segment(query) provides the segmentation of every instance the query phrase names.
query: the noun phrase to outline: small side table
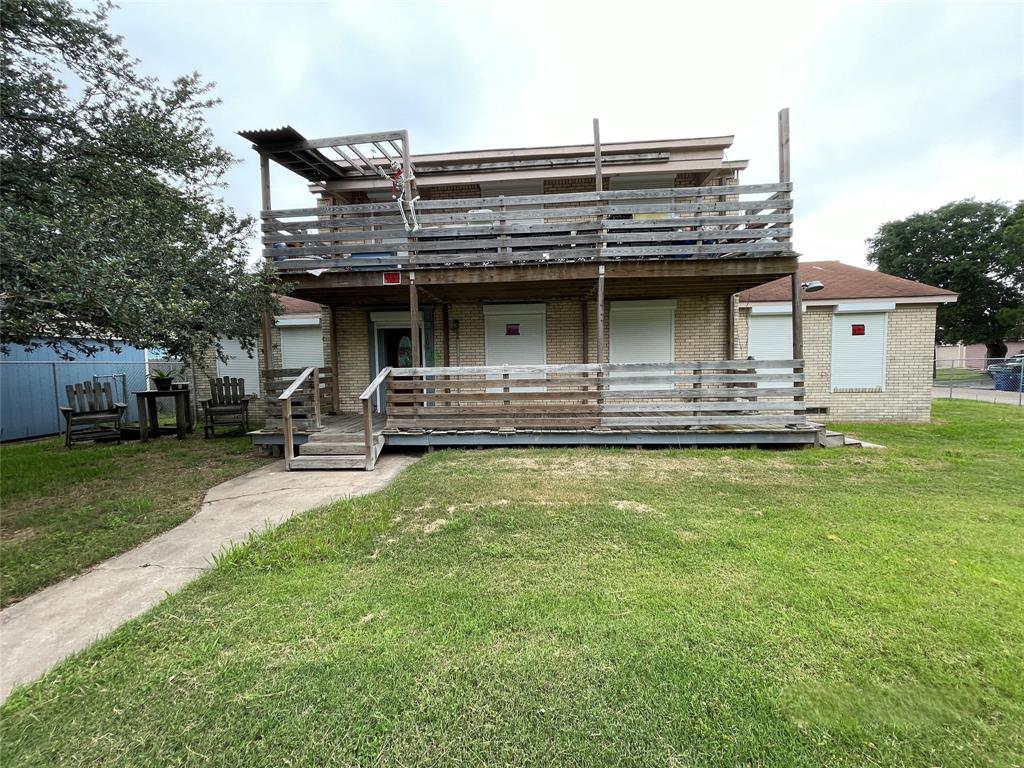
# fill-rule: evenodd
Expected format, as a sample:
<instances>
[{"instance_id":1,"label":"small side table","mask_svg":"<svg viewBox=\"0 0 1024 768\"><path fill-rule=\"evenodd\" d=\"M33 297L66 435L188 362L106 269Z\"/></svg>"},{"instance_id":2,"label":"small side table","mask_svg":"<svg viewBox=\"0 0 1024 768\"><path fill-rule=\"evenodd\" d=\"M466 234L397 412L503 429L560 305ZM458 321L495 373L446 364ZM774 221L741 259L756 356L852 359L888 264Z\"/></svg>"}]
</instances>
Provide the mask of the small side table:
<instances>
[{"instance_id":1,"label":"small side table","mask_svg":"<svg viewBox=\"0 0 1024 768\"><path fill-rule=\"evenodd\" d=\"M186 386L167 390L144 390L135 392L138 407L140 431L140 442L148 442L151 433L155 437L169 433L169 430L160 431L157 407L157 398L174 397L176 424L174 431L179 439L184 439L187 433L191 433L194 428L191 409L191 396L190 389Z\"/></svg>"}]
</instances>

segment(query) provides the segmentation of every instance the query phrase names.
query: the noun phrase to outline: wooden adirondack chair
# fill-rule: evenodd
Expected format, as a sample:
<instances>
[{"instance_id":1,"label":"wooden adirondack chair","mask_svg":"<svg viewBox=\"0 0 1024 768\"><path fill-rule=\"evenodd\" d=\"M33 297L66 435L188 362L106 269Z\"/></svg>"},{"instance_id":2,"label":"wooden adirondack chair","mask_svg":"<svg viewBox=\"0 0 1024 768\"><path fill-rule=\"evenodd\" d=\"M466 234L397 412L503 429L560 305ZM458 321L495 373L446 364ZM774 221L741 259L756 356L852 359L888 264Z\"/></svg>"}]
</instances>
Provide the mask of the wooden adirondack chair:
<instances>
[{"instance_id":1,"label":"wooden adirondack chair","mask_svg":"<svg viewBox=\"0 0 1024 768\"><path fill-rule=\"evenodd\" d=\"M248 412L249 400L245 395L245 379L226 376L209 380L211 395L209 399L202 401L204 417L204 438L209 438L215 434L214 430L216 426L239 425L243 433L249 430Z\"/></svg>"},{"instance_id":2,"label":"wooden adirondack chair","mask_svg":"<svg viewBox=\"0 0 1024 768\"><path fill-rule=\"evenodd\" d=\"M65 386L69 406L58 406L61 413L65 420L65 446L71 448L74 440L94 440L101 437L116 437L119 444L121 437L121 423L127 404L115 402L110 381L100 384L89 380L79 384ZM92 429L74 431L76 426L88 426Z\"/></svg>"}]
</instances>

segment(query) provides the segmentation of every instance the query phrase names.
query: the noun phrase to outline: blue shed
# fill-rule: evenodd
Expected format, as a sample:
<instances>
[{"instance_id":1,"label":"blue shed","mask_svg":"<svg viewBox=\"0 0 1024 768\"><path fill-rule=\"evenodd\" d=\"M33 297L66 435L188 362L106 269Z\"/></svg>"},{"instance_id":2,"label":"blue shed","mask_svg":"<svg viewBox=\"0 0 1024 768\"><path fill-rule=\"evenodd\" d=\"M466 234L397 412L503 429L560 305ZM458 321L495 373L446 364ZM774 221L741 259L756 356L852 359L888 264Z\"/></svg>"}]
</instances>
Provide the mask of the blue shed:
<instances>
[{"instance_id":1,"label":"blue shed","mask_svg":"<svg viewBox=\"0 0 1024 768\"><path fill-rule=\"evenodd\" d=\"M147 387L146 350L125 346L118 351L103 348L91 357L77 352L69 361L47 346L31 350L13 346L7 354L0 356L0 442L57 434L63 430L63 421L57 406L67 405L65 386L86 381L110 382L116 400L128 404L127 421L137 421L137 409L132 392Z\"/></svg>"}]
</instances>

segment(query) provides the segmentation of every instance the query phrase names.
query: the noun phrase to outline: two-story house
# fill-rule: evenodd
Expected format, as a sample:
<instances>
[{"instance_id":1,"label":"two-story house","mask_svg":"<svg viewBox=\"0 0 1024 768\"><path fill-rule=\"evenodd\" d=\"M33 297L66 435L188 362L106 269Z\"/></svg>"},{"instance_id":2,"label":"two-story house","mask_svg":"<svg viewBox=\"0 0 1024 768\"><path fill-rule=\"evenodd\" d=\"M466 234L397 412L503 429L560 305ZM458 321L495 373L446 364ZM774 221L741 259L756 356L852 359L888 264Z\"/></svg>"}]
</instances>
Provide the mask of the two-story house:
<instances>
[{"instance_id":1,"label":"two-story house","mask_svg":"<svg viewBox=\"0 0 1024 768\"><path fill-rule=\"evenodd\" d=\"M264 376L276 418L255 440L283 444L289 467L371 467L382 445L775 445L814 444L818 430L804 419L801 291L791 240L793 199L789 173L788 112L779 114L779 181L745 186L738 179L747 162L725 158L732 136L537 147L413 154L405 130L308 140L292 128L242 132L260 155L262 175L262 225L264 249L295 297L323 305L324 366L317 369L267 369ZM736 359L736 294L781 277L794 282L792 352L778 360ZM270 179L271 162L308 180L316 205L301 209L273 209Z\"/></svg>"}]
</instances>

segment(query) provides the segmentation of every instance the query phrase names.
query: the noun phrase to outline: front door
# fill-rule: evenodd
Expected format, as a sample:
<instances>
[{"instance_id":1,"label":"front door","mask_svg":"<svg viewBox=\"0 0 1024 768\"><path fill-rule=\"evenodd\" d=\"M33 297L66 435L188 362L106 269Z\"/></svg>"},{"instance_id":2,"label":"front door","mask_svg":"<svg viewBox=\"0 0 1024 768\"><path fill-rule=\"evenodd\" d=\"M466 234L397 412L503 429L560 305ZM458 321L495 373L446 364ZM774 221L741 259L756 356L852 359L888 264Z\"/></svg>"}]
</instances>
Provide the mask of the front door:
<instances>
[{"instance_id":1,"label":"front door","mask_svg":"<svg viewBox=\"0 0 1024 768\"><path fill-rule=\"evenodd\" d=\"M377 328L378 357L378 372L386 367L397 368L405 368L412 367L412 353L411 328ZM378 396L378 412L385 413L386 407L383 387ZM396 394L408 393L412 390L394 389ZM395 382L403 381L403 378L394 378Z\"/></svg>"},{"instance_id":2,"label":"front door","mask_svg":"<svg viewBox=\"0 0 1024 768\"><path fill-rule=\"evenodd\" d=\"M379 358L379 370L385 367L412 367L412 345L410 328L384 328L378 330Z\"/></svg>"}]
</instances>

